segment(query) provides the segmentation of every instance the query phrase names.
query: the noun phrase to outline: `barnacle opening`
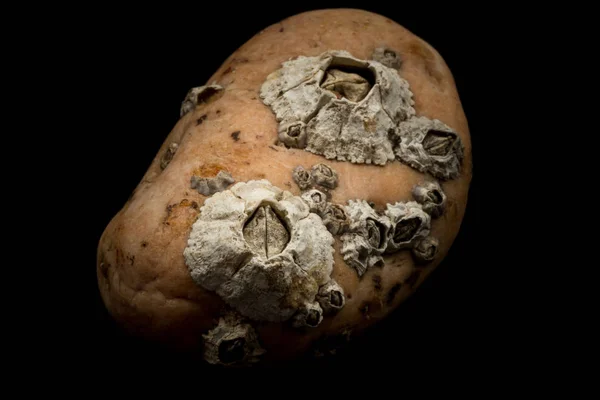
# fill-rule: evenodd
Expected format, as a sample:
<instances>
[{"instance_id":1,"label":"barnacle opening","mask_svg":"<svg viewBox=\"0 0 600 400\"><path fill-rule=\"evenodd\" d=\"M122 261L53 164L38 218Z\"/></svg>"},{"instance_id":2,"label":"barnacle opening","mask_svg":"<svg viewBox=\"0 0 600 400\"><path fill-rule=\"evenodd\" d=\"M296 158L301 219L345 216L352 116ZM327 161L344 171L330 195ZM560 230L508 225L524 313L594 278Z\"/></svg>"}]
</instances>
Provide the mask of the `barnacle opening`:
<instances>
[{"instance_id":1,"label":"barnacle opening","mask_svg":"<svg viewBox=\"0 0 600 400\"><path fill-rule=\"evenodd\" d=\"M250 248L263 257L268 258L283 252L290 240L290 229L286 221L268 204L262 203L246 221L243 227L243 235Z\"/></svg>"},{"instance_id":2,"label":"barnacle opening","mask_svg":"<svg viewBox=\"0 0 600 400\"><path fill-rule=\"evenodd\" d=\"M374 248L379 249L383 247L386 241L386 230L384 225L377 221L373 219L369 218L367 221L367 231L369 244Z\"/></svg>"},{"instance_id":3,"label":"barnacle opening","mask_svg":"<svg viewBox=\"0 0 600 400\"><path fill-rule=\"evenodd\" d=\"M415 217L415 218L404 219L400 221L396 224L393 239L395 244L403 243L411 240L417 232L420 227L421 223L420 219Z\"/></svg>"},{"instance_id":4,"label":"barnacle opening","mask_svg":"<svg viewBox=\"0 0 600 400\"><path fill-rule=\"evenodd\" d=\"M366 66L358 65L353 65L342 59L334 59L326 70L319 84L322 88L331 92L338 98L345 98L352 102L358 102L364 99L370 93L376 82L376 74Z\"/></svg>"},{"instance_id":5,"label":"barnacle opening","mask_svg":"<svg viewBox=\"0 0 600 400\"><path fill-rule=\"evenodd\" d=\"M443 200L443 198L440 192L436 189L433 189L429 194L429 196L428 196L431 201L436 204L441 204Z\"/></svg>"},{"instance_id":6,"label":"barnacle opening","mask_svg":"<svg viewBox=\"0 0 600 400\"><path fill-rule=\"evenodd\" d=\"M430 129L427 133L422 143L424 149L428 154L436 156L443 156L447 155L450 151L455 141L457 136L453 133L434 129Z\"/></svg>"},{"instance_id":7,"label":"barnacle opening","mask_svg":"<svg viewBox=\"0 0 600 400\"><path fill-rule=\"evenodd\" d=\"M219 346L218 352L220 361L225 364L229 364L234 363L240 361L244 358L246 351L245 349L246 341L244 338L235 338L237 339L226 340L222 341Z\"/></svg>"},{"instance_id":8,"label":"barnacle opening","mask_svg":"<svg viewBox=\"0 0 600 400\"><path fill-rule=\"evenodd\" d=\"M321 318L320 312L317 310L313 309L308 311L306 318L306 325L310 326L311 327L315 327L319 325Z\"/></svg>"},{"instance_id":9,"label":"barnacle opening","mask_svg":"<svg viewBox=\"0 0 600 400\"><path fill-rule=\"evenodd\" d=\"M336 307L342 307L343 303L343 294L339 291L335 290L330 292L330 304Z\"/></svg>"}]
</instances>

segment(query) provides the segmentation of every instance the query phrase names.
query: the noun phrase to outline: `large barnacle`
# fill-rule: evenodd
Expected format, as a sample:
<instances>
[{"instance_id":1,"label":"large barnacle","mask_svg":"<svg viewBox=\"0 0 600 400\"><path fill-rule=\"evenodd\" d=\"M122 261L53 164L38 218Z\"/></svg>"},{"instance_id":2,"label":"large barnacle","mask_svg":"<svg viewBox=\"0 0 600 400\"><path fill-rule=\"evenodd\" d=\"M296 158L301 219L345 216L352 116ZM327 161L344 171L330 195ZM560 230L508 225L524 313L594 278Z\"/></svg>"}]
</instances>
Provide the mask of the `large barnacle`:
<instances>
[{"instance_id":1,"label":"large barnacle","mask_svg":"<svg viewBox=\"0 0 600 400\"><path fill-rule=\"evenodd\" d=\"M438 249L439 245L439 241L435 237L427 236L416 243L412 250L413 256L418 263L426 263L430 262L434 259L437 254Z\"/></svg>"},{"instance_id":2,"label":"large barnacle","mask_svg":"<svg viewBox=\"0 0 600 400\"><path fill-rule=\"evenodd\" d=\"M285 321L302 310L313 309L319 288L331 282L331 274L333 266L333 238L320 217L310 211L309 205L301 198L279 189L265 180L237 183L228 190L217 193L206 200L199 216L193 226L184 255L193 280L199 285L220 295L227 304L233 307L242 315L256 320L273 321ZM307 318L307 327L316 320L309 314Z\"/></svg>"},{"instance_id":3,"label":"large barnacle","mask_svg":"<svg viewBox=\"0 0 600 400\"><path fill-rule=\"evenodd\" d=\"M317 57L300 57L283 63L281 69L269 75L261 88L260 95L264 103L271 107L279 124L279 139L288 146L301 148L327 158L356 163L372 163L382 165L394 160L393 143L387 134L394 130L397 124L415 115L414 104L408 82L401 78L396 71L375 60L361 60L344 51L328 51Z\"/></svg>"}]
</instances>

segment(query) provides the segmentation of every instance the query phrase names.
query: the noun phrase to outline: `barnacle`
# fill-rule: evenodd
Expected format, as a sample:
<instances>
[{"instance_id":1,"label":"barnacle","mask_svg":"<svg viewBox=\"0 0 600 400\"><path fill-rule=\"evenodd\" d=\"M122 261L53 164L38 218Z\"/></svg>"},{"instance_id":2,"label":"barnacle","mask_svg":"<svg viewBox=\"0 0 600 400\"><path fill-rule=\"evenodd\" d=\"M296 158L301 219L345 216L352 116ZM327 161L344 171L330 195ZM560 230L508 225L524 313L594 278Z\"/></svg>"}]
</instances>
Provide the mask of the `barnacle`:
<instances>
[{"instance_id":1,"label":"barnacle","mask_svg":"<svg viewBox=\"0 0 600 400\"><path fill-rule=\"evenodd\" d=\"M283 63L281 68L269 75L261 88L260 95L264 103L271 107L279 124L279 139L288 146L301 148L327 158L356 163L372 163L381 165L394 160L393 143L389 136L399 122L406 120L415 114L414 103L408 83L398 75L397 71L373 60L361 60L344 51L328 51L317 57L300 57Z\"/></svg>"},{"instance_id":2,"label":"barnacle","mask_svg":"<svg viewBox=\"0 0 600 400\"><path fill-rule=\"evenodd\" d=\"M338 182L338 177L336 172L332 168L325 164L320 163L313 166L311 170L311 174L313 182L318 185L322 186L329 189L336 189Z\"/></svg>"},{"instance_id":3,"label":"barnacle","mask_svg":"<svg viewBox=\"0 0 600 400\"><path fill-rule=\"evenodd\" d=\"M223 91L223 87L216 84L212 84L193 88L189 90L181 106L180 111L180 116L182 117L186 114L195 109L198 104L207 103L211 100L213 100L215 95Z\"/></svg>"},{"instance_id":4,"label":"barnacle","mask_svg":"<svg viewBox=\"0 0 600 400\"><path fill-rule=\"evenodd\" d=\"M218 193L206 200L198 218L192 228L184 254L192 279L199 285L220 295L226 303L234 308L243 316L262 321L285 321L305 309L315 310L315 300L320 288L330 282L333 265L333 239L320 217L313 213L306 201L272 185L266 180L237 183L229 189ZM307 315L309 327L315 319Z\"/></svg>"},{"instance_id":5,"label":"barnacle","mask_svg":"<svg viewBox=\"0 0 600 400\"><path fill-rule=\"evenodd\" d=\"M403 162L420 171L429 173L435 177L444 180L457 178L460 173L464 150L459 136L448 126L439 120L422 117L415 117L399 124L396 132L398 143L394 150L397 157Z\"/></svg>"},{"instance_id":6,"label":"barnacle","mask_svg":"<svg viewBox=\"0 0 600 400\"><path fill-rule=\"evenodd\" d=\"M219 319L218 325L203 336L204 340L204 357L209 363L214 364L231 365L242 366L257 362L266 351L260 345L256 334L253 328L250 324L244 322L240 316L232 312L230 312Z\"/></svg>"},{"instance_id":7,"label":"barnacle","mask_svg":"<svg viewBox=\"0 0 600 400\"><path fill-rule=\"evenodd\" d=\"M160 166L161 170L163 170L166 168L173 158L178 148L178 144L176 143L171 143L166 150L161 159Z\"/></svg>"},{"instance_id":8,"label":"barnacle","mask_svg":"<svg viewBox=\"0 0 600 400\"><path fill-rule=\"evenodd\" d=\"M348 214L350 222L347 232L341 236L342 244L341 254L348 265L355 269L360 277L367 271L367 269L373 266L378 266L383 264L383 260L381 256L386 250L391 232L391 226L390 219L386 216L378 215L372 207L364 200L360 200L354 201L350 200L345 208Z\"/></svg>"},{"instance_id":9,"label":"barnacle","mask_svg":"<svg viewBox=\"0 0 600 400\"><path fill-rule=\"evenodd\" d=\"M311 172L306 170L303 166L297 166L293 171L292 176L294 180L301 190L306 190L312 186L312 179Z\"/></svg>"},{"instance_id":10,"label":"barnacle","mask_svg":"<svg viewBox=\"0 0 600 400\"><path fill-rule=\"evenodd\" d=\"M424 211L432 216L432 218L436 218L442 215L445 209L447 197L446 196L438 182L434 181L428 181L419 184L414 187L412 193L416 201L421 204Z\"/></svg>"},{"instance_id":11,"label":"barnacle","mask_svg":"<svg viewBox=\"0 0 600 400\"><path fill-rule=\"evenodd\" d=\"M402 61L400 57L396 52L392 50L387 48L379 47L374 50L371 58L374 60L379 62L387 67L391 68L396 69L400 68Z\"/></svg>"},{"instance_id":12,"label":"barnacle","mask_svg":"<svg viewBox=\"0 0 600 400\"><path fill-rule=\"evenodd\" d=\"M336 282L332 280L325 285L321 287L317 296L317 300L325 313L335 312L339 310L344 307L345 301L345 297L344 292L341 286Z\"/></svg>"},{"instance_id":13,"label":"barnacle","mask_svg":"<svg viewBox=\"0 0 600 400\"><path fill-rule=\"evenodd\" d=\"M293 317L292 325L297 328L302 328L307 327L312 328L318 326L322 322L323 316L323 311L318 303L310 303L301 308Z\"/></svg>"},{"instance_id":14,"label":"barnacle","mask_svg":"<svg viewBox=\"0 0 600 400\"><path fill-rule=\"evenodd\" d=\"M385 213L391 222L392 230L389 239L386 251L390 253L404 249L413 248L414 244L429 234L430 230L430 216L424 212L420 204L413 202L402 203L398 202L393 205L388 204Z\"/></svg>"},{"instance_id":15,"label":"barnacle","mask_svg":"<svg viewBox=\"0 0 600 400\"><path fill-rule=\"evenodd\" d=\"M196 189L199 193L204 195L209 196L213 194L224 190L233 183L236 182L229 173L225 171L221 170L216 176L212 178L200 177L193 175L190 182L192 189Z\"/></svg>"},{"instance_id":16,"label":"barnacle","mask_svg":"<svg viewBox=\"0 0 600 400\"><path fill-rule=\"evenodd\" d=\"M301 197L309 206L310 211L322 217L325 215L326 210L329 205L326 194L316 189L312 189L303 193Z\"/></svg>"},{"instance_id":17,"label":"barnacle","mask_svg":"<svg viewBox=\"0 0 600 400\"><path fill-rule=\"evenodd\" d=\"M439 243L438 239L431 236L427 236L416 243L412 250L413 256L418 263L426 263L430 262L434 259L437 254Z\"/></svg>"}]
</instances>

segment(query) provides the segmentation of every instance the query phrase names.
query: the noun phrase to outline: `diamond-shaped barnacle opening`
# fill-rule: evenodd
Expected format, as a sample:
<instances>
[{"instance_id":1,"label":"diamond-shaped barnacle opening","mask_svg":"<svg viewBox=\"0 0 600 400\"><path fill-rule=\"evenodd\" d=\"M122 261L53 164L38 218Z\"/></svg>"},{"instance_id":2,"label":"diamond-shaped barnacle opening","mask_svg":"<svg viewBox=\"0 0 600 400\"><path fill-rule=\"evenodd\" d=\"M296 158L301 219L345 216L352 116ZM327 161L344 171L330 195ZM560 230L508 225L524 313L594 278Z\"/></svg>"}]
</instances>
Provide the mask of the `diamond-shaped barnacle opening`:
<instances>
[{"instance_id":1,"label":"diamond-shaped barnacle opening","mask_svg":"<svg viewBox=\"0 0 600 400\"><path fill-rule=\"evenodd\" d=\"M448 154L451 150L457 140L458 136L452 132L435 129L430 129L426 134L422 142L423 147L425 151L429 154L433 156L444 156Z\"/></svg>"},{"instance_id":2,"label":"diamond-shaped barnacle opening","mask_svg":"<svg viewBox=\"0 0 600 400\"><path fill-rule=\"evenodd\" d=\"M290 240L290 234L291 230L286 220L282 217L275 204L266 201L261 203L247 219L243 227L243 235L246 242L253 252L264 258L269 258L274 256L283 252Z\"/></svg>"},{"instance_id":3,"label":"diamond-shaped barnacle opening","mask_svg":"<svg viewBox=\"0 0 600 400\"><path fill-rule=\"evenodd\" d=\"M334 56L324 73L320 83L320 87L331 92L339 99L344 98L351 102L359 102L365 98L370 93L376 82L376 75L374 69L370 68L368 63L340 56Z\"/></svg>"}]
</instances>

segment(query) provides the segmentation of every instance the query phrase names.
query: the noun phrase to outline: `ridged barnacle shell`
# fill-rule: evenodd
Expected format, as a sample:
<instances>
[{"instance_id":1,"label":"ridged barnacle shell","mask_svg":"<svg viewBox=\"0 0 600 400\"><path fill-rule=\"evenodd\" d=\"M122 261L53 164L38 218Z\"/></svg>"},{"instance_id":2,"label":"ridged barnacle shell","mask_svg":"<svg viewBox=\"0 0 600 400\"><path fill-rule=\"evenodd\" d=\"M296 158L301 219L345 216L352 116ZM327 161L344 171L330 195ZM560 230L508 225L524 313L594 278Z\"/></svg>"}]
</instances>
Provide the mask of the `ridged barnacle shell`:
<instances>
[{"instance_id":1,"label":"ridged barnacle shell","mask_svg":"<svg viewBox=\"0 0 600 400\"><path fill-rule=\"evenodd\" d=\"M392 205L388 203L385 214L391 222L392 229L386 250L387 254L404 249L409 249L413 247L415 243L427 236L430 231L430 225L431 217L423 211L421 205L413 201L404 203L400 201Z\"/></svg>"},{"instance_id":2,"label":"ridged barnacle shell","mask_svg":"<svg viewBox=\"0 0 600 400\"><path fill-rule=\"evenodd\" d=\"M348 227L348 231L341 236L342 244L341 253L346 263L357 271L358 276L362 276L369 267L378 266L383 264L382 254L386 251L391 231L391 224L389 218L384 215L379 215L365 200L360 200L354 201L350 200L345 208L348 215L350 223Z\"/></svg>"},{"instance_id":3,"label":"ridged barnacle shell","mask_svg":"<svg viewBox=\"0 0 600 400\"><path fill-rule=\"evenodd\" d=\"M317 57L300 57L284 62L281 68L268 76L261 88L260 95L264 103L271 107L279 124L279 140L288 146L302 148L330 159L360 163L372 163L381 165L394 160L393 143L390 137L398 123L415 115L414 104L408 82L400 77L397 71L373 60L361 60L344 51L328 51Z\"/></svg>"},{"instance_id":4,"label":"ridged barnacle shell","mask_svg":"<svg viewBox=\"0 0 600 400\"><path fill-rule=\"evenodd\" d=\"M309 207L302 199L272 185L266 180L237 183L228 190L217 193L206 200L199 216L193 226L184 255L193 280L202 287L216 292L242 315L256 320L283 321L304 310L319 307L315 299L321 286L329 283L333 265L333 238L318 215L310 212Z\"/></svg>"}]
</instances>

